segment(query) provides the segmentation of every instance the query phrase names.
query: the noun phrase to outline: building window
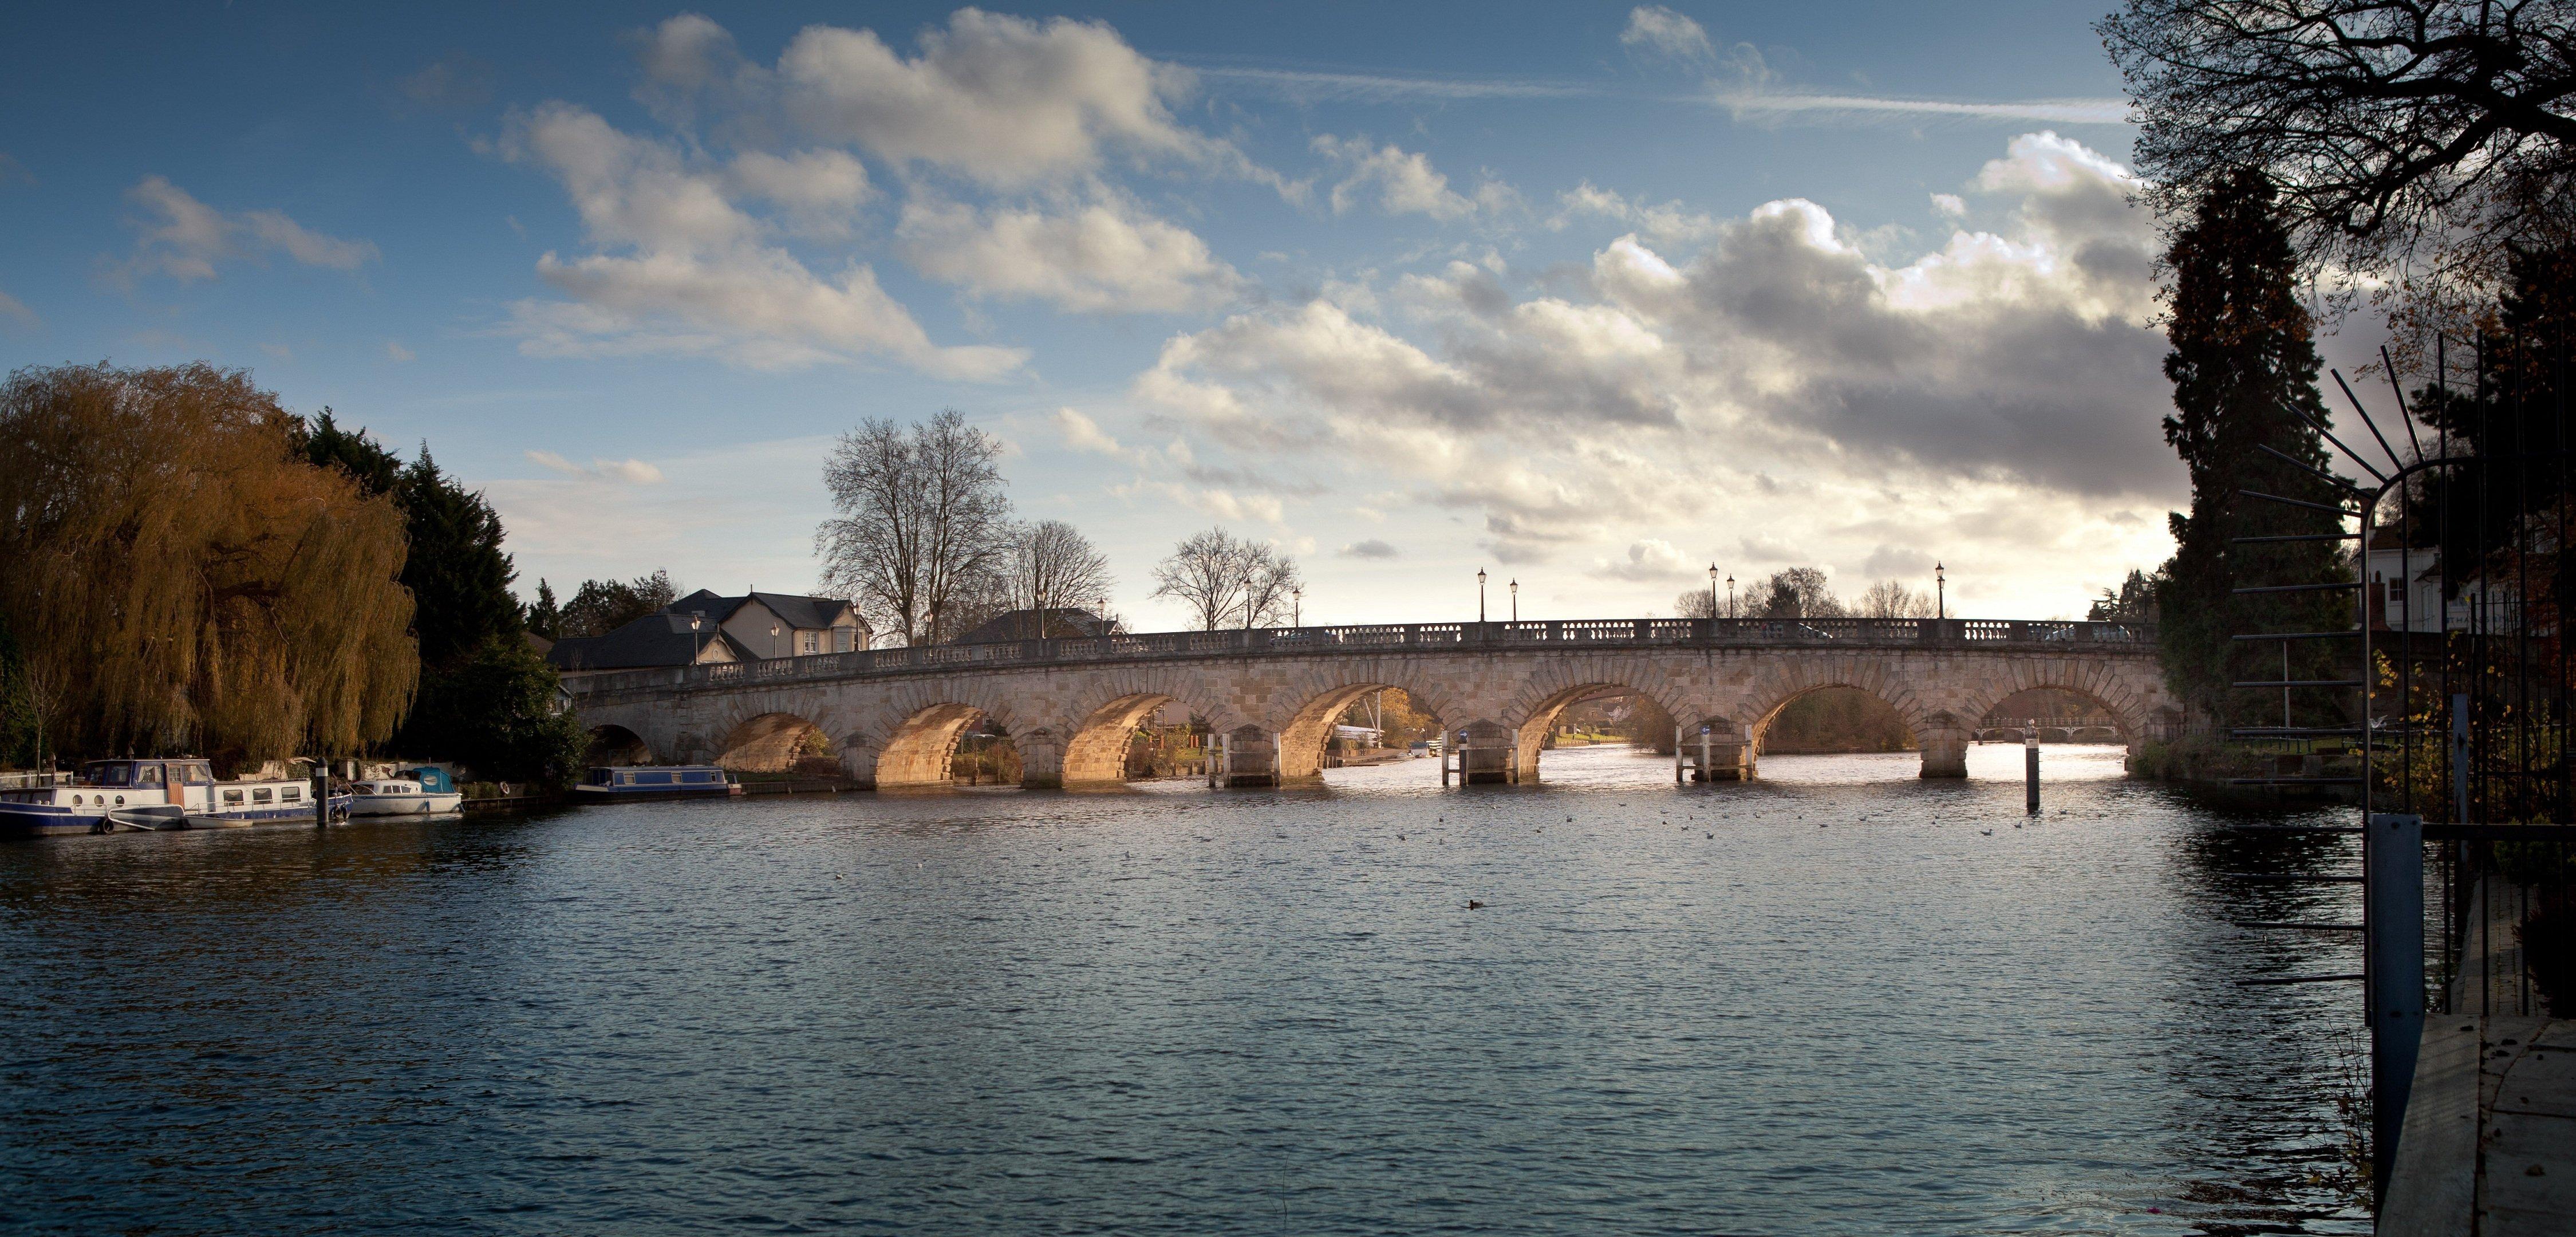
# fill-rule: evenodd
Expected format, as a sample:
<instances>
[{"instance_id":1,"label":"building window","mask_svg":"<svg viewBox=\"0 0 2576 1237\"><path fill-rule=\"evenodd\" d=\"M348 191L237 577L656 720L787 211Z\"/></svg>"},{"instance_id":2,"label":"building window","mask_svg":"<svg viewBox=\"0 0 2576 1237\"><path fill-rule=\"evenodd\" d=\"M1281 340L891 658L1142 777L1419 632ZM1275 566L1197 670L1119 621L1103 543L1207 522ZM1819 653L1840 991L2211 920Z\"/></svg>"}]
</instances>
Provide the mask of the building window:
<instances>
[{"instance_id":1,"label":"building window","mask_svg":"<svg viewBox=\"0 0 2576 1237\"><path fill-rule=\"evenodd\" d=\"M811 632L800 633L799 642L799 653L805 655L813 655L819 651L817 633Z\"/></svg>"}]
</instances>

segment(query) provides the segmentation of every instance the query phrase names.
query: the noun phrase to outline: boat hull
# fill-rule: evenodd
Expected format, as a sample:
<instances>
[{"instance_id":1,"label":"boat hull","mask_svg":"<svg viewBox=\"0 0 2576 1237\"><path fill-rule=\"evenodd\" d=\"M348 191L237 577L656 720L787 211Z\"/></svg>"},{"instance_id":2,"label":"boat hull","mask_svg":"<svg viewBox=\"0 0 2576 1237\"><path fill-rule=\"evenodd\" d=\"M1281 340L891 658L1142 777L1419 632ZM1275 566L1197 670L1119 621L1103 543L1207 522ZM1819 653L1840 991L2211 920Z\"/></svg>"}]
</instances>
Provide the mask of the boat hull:
<instances>
[{"instance_id":1,"label":"boat hull","mask_svg":"<svg viewBox=\"0 0 2576 1237\"><path fill-rule=\"evenodd\" d=\"M626 786L604 787L582 785L571 788L577 801L594 802L721 797L739 796L744 792L738 783L718 786Z\"/></svg>"},{"instance_id":2,"label":"boat hull","mask_svg":"<svg viewBox=\"0 0 2576 1237\"><path fill-rule=\"evenodd\" d=\"M441 814L459 811L463 800L460 793L422 793L356 796L349 810L351 817L405 816Z\"/></svg>"},{"instance_id":3,"label":"boat hull","mask_svg":"<svg viewBox=\"0 0 2576 1237\"><path fill-rule=\"evenodd\" d=\"M84 812L66 805L0 803L0 836L45 836L96 833L105 830L105 807L93 812Z\"/></svg>"}]
</instances>

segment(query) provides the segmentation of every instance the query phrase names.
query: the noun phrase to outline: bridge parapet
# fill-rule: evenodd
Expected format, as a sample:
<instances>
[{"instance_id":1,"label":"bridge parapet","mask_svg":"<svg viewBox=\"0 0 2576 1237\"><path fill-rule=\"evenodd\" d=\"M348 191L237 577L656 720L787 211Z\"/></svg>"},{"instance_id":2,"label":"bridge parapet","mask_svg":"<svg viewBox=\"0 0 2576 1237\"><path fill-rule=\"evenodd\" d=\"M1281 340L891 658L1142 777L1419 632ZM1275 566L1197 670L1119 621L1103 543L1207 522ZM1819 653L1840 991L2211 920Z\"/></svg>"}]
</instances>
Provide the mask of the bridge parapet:
<instances>
[{"instance_id":1,"label":"bridge parapet","mask_svg":"<svg viewBox=\"0 0 2576 1237\"><path fill-rule=\"evenodd\" d=\"M835 681L948 670L1094 665L1106 663L1255 656L1380 655L1398 651L1686 649L1944 649L2048 651L2152 651L2156 638L2151 624L2117 622L1937 619L1638 619L1328 626L1132 634L1104 637L905 647L685 667L611 672L568 679L565 689L577 698L729 687Z\"/></svg>"}]
</instances>

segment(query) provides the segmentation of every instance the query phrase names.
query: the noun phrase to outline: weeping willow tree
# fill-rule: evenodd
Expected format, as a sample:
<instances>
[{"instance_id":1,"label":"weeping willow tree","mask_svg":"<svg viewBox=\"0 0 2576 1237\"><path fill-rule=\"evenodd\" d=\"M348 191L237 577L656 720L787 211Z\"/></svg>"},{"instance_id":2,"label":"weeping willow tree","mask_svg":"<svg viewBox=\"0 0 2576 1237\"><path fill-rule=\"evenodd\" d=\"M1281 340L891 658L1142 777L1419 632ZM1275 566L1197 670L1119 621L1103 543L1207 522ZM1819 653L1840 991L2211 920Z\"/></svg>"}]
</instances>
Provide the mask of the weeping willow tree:
<instances>
[{"instance_id":1,"label":"weeping willow tree","mask_svg":"<svg viewBox=\"0 0 2576 1237\"><path fill-rule=\"evenodd\" d=\"M297 458L293 418L245 372L199 365L130 371L102 365L20 369L0 389L0 472L0 621L19 643L11 687L28 705L48 752L73 756L196 751L230 764L296 754L349 754L390 736L410 705L418 677L410 595L397 580L405 561L404 519L387 498L365 496L347 474Z\"/></svg>"}]
</instances>

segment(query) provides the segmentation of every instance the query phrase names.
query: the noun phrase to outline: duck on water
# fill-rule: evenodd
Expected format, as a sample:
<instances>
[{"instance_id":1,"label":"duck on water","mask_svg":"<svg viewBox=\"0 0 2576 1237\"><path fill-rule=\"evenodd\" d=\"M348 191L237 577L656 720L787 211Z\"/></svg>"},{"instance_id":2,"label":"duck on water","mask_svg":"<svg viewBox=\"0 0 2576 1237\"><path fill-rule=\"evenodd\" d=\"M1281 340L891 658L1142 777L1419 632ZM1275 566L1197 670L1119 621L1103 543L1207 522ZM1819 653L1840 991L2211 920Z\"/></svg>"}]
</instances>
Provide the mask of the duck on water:
<instances>
[{"instance_id":1,"label":"duck on water","mask_svg":"<svg viewBox=\"0 0 2576 1237\"><path fill-rule=\"evenodd\" d=\"M86 761L76 775L38 774L31 785L0 790L0 834L31 835L108 832L117 828L166 829L314 819L311 784L301 778L215 780L208 760L186 759ZM327 805L333 818L345 818L353 801L347 792L334 792Z\"/></svg>"}]
</instances>

